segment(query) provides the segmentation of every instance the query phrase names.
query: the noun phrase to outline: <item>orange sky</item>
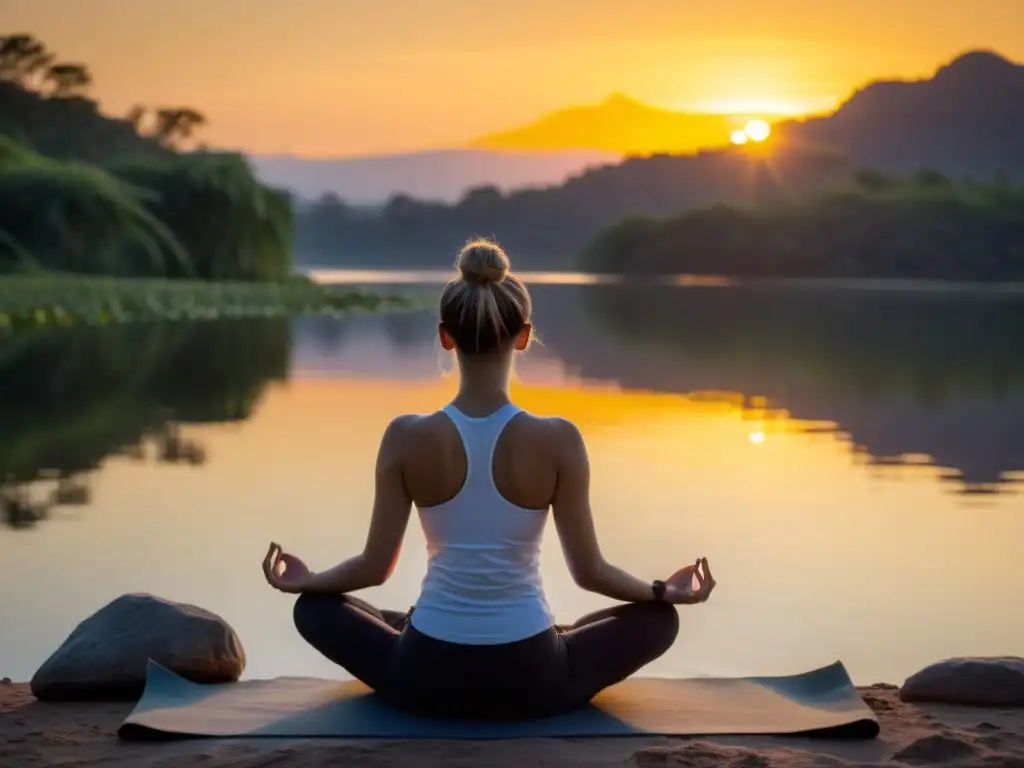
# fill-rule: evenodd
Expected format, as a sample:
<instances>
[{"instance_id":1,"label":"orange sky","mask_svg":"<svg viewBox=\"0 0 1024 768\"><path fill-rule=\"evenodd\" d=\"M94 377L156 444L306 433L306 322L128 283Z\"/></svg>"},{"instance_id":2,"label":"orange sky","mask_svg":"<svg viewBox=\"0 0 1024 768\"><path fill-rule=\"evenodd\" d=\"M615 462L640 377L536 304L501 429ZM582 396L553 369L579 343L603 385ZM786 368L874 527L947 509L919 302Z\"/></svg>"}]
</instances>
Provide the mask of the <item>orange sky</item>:
<instances>
[{"instance_id":1,"label":"orange sky","mask_svg":"<svg viewBox=\"0 0 1024 768\"><path fill-rule=\"evenodd\" d=\"M569 104L597 102L616 89L653 104L682 109L720 108L812 110L826 107L867 79L882 75L921 76L965 49L984 47L1024 61L1024 0L732 0L715 4L678 0L515 0L489 3L478 0L187 0L159 4L134 0L2 0L4 31L28 31L40 37L64 59L88 62L97 82L95 93L109 110L121 113L134 103L187 104L204 111L212 121L204 136L210 143L256 151L326 155L392 151L458 144L480 134L508 127Z\"/></svg>"}]
</instances>

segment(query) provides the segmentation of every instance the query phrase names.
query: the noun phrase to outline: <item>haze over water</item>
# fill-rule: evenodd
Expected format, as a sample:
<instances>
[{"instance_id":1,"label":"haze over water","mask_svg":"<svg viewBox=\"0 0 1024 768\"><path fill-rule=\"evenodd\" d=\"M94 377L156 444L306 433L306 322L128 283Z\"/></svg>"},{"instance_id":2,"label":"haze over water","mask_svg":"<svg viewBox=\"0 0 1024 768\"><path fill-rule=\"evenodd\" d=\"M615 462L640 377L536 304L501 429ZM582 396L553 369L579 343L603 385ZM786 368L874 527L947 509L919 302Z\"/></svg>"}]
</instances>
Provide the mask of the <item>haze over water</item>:
<instances>
[{"instance_id":1,"label":"haze over water","mask_svg":"<svg viewBox=\"0 0 1024 768\"><path fill-rule=\"evenodd\" d=\"M593 504L605 556L644 578L662 577L701 554L710 558L720 585L708 605L681 608L683 631L675 648L644 671L652 675L783 674L843 660L857 683L894 682L942 656L1006 654L1024 637L1018 560L1024 533L1024 350L1020 335L1024 298L961 293L541 284L532 286L541 340L517 364L516 401L534 412L576 420L587 439L593 467ZM267 588L258 569L269 540L277 540L321 569L357 552L363 543L372 503L372 471L379 435L396 413L433 411L451 396L457 381L434 341L435 313L425 312L188 326L72 329L0 344L5 430L0 439L3 468L40 505L56 486L45 470L69 470L88 492L88 504L52 506L47 518L0 527L0 612L9 619L0 653L0 675L24 681L81 619L124 591L146 591L216 610L240 632L248 657L246 677L344 674L303 644L290 623L291 600ZM570 620L607 602L572 585L551 524L542 555L548 597L560 620ZM415 515L393 579L364 595L382 607L405 608L415 599L426 562ZM181 433L162 427L172 417Z\"/></svg>"}]
</instances>

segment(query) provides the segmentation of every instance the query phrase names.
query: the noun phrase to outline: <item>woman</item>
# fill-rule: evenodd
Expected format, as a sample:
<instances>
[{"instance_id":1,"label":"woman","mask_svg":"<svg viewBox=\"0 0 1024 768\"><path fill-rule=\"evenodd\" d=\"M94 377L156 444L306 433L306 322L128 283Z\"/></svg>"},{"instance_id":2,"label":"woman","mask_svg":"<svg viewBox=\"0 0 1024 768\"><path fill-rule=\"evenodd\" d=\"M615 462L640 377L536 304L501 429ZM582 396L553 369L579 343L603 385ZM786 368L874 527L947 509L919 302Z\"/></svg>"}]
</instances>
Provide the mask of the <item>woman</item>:
<instances>
[{"instance_id":1,"label":"woman","mask_svg":"<svg viewBox=\"0 0 1024 768\"><path fill-rule=\"evenodd\" d=\"M448 283L441 294L439 334L443 349L457 353L461 386L453 401L435 414L398 416L385 430L377 457L373 512L363 552L329 570L314 574L297 558L272 543L263 564L266 580L279 591L300 594L293 611L296 628L312 646L398 707L427 714L494 719L548 716L582 706L601 690L624 679L665 652L677 638L679 622L675 605L705 602L716 585L703 557L664 580L644 581L606 562L599 548L589 502L589 464L584 442L576 426L562 419L534 417L509 402L509 383L514 352L526 350L531 336L531 299L525 286L510 273L506 254L490 241L474 241L457 258L460 276ZM572 577L580 587L622 602L562 628L555 624L544 595L539 570L539 546L550 508ZM380 611L348 593L384 583L394 568L413 505L417 508L428 545L429 564L419 597L408 615Z\"/></svg>"}]
</instances>

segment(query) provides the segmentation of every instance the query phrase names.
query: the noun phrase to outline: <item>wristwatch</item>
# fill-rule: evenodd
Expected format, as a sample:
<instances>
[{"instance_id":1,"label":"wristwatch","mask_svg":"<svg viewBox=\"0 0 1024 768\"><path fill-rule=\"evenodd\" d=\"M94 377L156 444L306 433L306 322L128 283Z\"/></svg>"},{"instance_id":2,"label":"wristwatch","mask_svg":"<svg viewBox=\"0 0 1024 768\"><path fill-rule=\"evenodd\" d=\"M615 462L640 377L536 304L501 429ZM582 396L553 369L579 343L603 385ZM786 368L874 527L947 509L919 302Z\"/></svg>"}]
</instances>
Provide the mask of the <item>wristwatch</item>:
<instances>
[{"instance_id":1,"label":"wristwatch","mask_svg":"<svg viewBox=\"0 0 1024 768\"><path fill-rule=\"evenodd\" d=\"M662 601L666 590L666 582L662 580L655 580L652 584L652 589L655 602L656 601Z\"/></svg>"}]
</instances>

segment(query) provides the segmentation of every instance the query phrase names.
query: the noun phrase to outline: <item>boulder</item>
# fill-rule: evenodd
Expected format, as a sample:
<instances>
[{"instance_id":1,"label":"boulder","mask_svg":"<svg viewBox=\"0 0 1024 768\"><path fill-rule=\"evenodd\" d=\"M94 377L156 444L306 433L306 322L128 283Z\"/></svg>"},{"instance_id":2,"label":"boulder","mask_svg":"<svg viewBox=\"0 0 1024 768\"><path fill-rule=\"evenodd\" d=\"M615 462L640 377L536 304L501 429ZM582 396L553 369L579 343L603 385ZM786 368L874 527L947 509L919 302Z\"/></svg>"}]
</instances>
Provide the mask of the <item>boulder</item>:
<instances>
[{"instance_id":1,"label":"boulder","mask_svg":"<svg viewBox=\"0 0 1024 768\"><path fill-rule=\"evenodd\" d=\"M42 701L132 700L140 696L144 688L147 663L151 659L184 678L205 684L237 681L245 667L245 654L240 640L232 628L219 616L196 606L178 603L147 594L133 593L119 597L80 623L60 647L43 663L30 682L32 694Z\"/></svg>"},{"instance_id":2,"label":"boulder","mask_svg":"<svg viewBox=\"0 0 1024 768\"><path fill-rule=\"evenodd\" d=\"M926 667L907 679L899 691L900 699L906 702L925 702L992 707L1024 707L1024 657L964 657L945 660Z\"/></svg>"}]
</instances>

